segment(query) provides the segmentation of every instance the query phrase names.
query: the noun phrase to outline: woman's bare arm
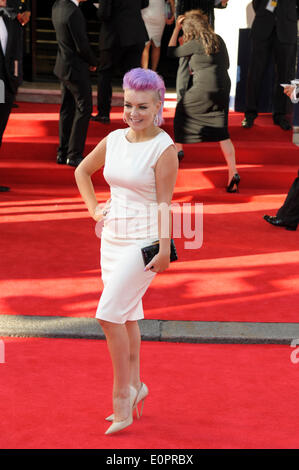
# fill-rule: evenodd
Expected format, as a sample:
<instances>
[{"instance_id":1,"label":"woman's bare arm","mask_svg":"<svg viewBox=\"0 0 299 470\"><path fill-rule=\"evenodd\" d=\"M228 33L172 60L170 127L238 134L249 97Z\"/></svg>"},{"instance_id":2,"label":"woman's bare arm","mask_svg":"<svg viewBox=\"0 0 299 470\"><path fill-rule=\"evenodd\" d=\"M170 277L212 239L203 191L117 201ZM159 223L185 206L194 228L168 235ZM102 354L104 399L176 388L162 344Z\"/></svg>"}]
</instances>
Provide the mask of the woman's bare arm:
<instances>
[{"instance_id":1,"label":"woman's bare arm","mask_svg":"<svg viewBox=\"0 0 299 470\"><path fill-rule=\"evenodd\" d=\"M158 160L155 170L156 189L158 208L158 219L159 241L160 247L159 252L146 267L146 270L151 269L155 272L161 272L168 268L170 260L170 245L172 221L171 214L171 203L177 176L178 164L177 152L175 146L171 145L163 153Z\"/></svg>"},{"instance_id":2,"label":"woman's bare arm","mask_svg":"<svg viewBox=\"0 0 299 470\"><path fill-rule=\"evenodd\" d=\"M75 177L78 188L81 195L85 203L90 214L96 221L99 220L99 214L95 214L96 209L98 205L91 177L94 173L104 166L105 162L106 148L106 138L104 138L82 161L75 171Z\"/></svg>"}]
</instances>

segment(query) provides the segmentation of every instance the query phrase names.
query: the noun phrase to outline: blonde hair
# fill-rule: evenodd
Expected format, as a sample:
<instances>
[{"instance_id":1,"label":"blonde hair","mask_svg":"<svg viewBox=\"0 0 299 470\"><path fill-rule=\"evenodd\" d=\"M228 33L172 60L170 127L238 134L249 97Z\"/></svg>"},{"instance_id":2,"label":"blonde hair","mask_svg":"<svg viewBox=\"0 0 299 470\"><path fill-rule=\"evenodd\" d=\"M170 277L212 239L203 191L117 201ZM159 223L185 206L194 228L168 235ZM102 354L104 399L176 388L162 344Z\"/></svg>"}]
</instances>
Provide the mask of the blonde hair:
<instances>
[{"instance_id":1,"label":"blonde hair","mask_svg":"<svg viewBox=\"0 0 299 470\"><path fill-rule=\"evenodd\" d=\"M208 20L208 18L202 11L198 9L199 10L191 10L185 13L185 18L182 24L183 36L184 42L188 42L194 39L201 40L205 51L206 55L210 55L219 52L220 47L219 40Z\"/></svg>"}]
</instances>

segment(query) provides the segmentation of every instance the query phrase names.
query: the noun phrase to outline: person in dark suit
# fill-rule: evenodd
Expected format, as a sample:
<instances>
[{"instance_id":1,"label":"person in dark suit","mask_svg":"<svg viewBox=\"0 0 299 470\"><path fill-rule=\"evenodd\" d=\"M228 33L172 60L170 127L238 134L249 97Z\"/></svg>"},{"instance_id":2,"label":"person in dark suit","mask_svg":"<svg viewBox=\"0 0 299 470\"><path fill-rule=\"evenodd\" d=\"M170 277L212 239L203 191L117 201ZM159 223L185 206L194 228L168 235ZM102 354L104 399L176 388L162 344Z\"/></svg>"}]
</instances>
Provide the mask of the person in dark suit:
<instances>
[{"instance_id":1,"label":"person in dark suit","mask_svg":"<svg viewBox=\"0 0 299 470\"><path fill-rule=\"evenodd\" d=\"M275 216L266 215L265 214L263 218L269 223L274 226L280 227L284 227L285 229L295 231L297 228L299 221L299 170L298 175L293 182L289 190L286 198L283 204L277 212Z\"/></svg>"},{"instance_id":2,"label":"person in dark suit","mask_svg":"<svg viewBox=\"0 0 299 470\"><path fill-rule=\"evenodd\" d=\"M175 0L175 4L176 18L181 15L188 11L196 9L201 9L204 14L208 17L209 22L214 29L214 23L215 19L214 8L226 8L228 0Z\"/></svg>"},{"instance_id":3,"label":"person in dark suit","mask_svg":"<svg viewBox=\"0 0 299 470\"><path fill-rule=\"evenodd\" d=\"M299 170L298 175L293 182L289 190L285 200L283 204L277 212L275 216L271 216L266 214L263 218L269 223L274 226L279 227L283 227L288 230L296 230L299 223ZM298 84L290 84L284 88L284 93L291 99L293 103L299 103L299 88Z\"/></svg>"},{"instance_id":4,"label":"person in dark suit","mask_svg":"<svg viewBox=\"0 0 299 470\"><path fill-rule=\"evenodd\" d=\"M110 116L112 93L112 80L114 67L118 65L123 75L129 70L135 68L140 67L142 55L146 41L149 39L141 14L141 9L145 8L149 5L149 0L100 0L97 15L100 22L99 47L99 64L97 78L98 114L90 118L95 122L110 123Z\"/></svg>"},{"instance_id":5,"label":"person in dark suit","mask_svg":"<svg viewBox=\"0 0 299 470\"><path fill-rule=\"evenodd\" d=\"M7 0L0 0L0 81L0 147L2 143L2 139L9 117L17 90L19 83L19 74L20 50L18 47L16 24L6 8L7 4ZM0 192L9 191L10 188L6 186L0 186Z\"/></svg>"},{"instance_id":6,"label":"person in dark suit","mask_svg":"<svg viewBox=\"0 0 299 470\"><path fill-rule=\"evenodd\" d=\"M24 28L30 20L31 14L27 0L7 0L7 9L12 19L15 19L15 29L17 37L18 44L18 48L20 49L19 76L19 86L23 80L23 53L24 47L23 42L24 44L23 36ZM13 108L20 107L14 101Z\"/></svg>"},{"instance_id":7,"label":"person in dark suit","mask_svg":"<svg viewBox=\"0 0 299 470\"><path fill-rule=\"evenodd\" d=\"M208 18L209 23L214 27L215 16L214 13L214 8L226 8L228 1L229 0L175 0L175 4L176 18L182 15L188 11L200 9ZM179 60L178 71L177 69L176 87L177 101L179 101L184 95L187 90L191 87L192 81L192 77L190 74L189 65L189 61L188 57L181 57Z\"/></svg>"},{"instance_id":8,"label":"person in dark suit","mask_svg":"<svg viewBox=\"0 0 299 470\"><path fill-rule=\"evenodd\" d=\"M61 82L62 99L59 124L59 145L57 159L57 163L70 165L76 167L82 161L84 149L92 107L92 92L90 76L90 71L96 71L97 60L89 45L86 29L85 19L79 7L79 3L87 0L56 0L52 9L52 20L56 34L58 45L58 49L54 72Z\"/></svg>"},{"instance_id":9,"label":"person in dark suit","mask_svg":"<svg viewBox=\"0 0 299 470\"><path fill-rule=\"evenodd\" d=\"M297 20L299 12L299 0L253 0L253 7L256 14L251 29L251 57L248 71L245 116L242 125L245 128L251 128L258 114L258 101L262 79L270 56L273 51L274 57L276 80L273 101L273 121L283 129L288 130L292 128L286 117L288 110L288 104L287 99L280 84L289 82L294 78L295 72L297 33Z\"/></svg>"}]
</instances>

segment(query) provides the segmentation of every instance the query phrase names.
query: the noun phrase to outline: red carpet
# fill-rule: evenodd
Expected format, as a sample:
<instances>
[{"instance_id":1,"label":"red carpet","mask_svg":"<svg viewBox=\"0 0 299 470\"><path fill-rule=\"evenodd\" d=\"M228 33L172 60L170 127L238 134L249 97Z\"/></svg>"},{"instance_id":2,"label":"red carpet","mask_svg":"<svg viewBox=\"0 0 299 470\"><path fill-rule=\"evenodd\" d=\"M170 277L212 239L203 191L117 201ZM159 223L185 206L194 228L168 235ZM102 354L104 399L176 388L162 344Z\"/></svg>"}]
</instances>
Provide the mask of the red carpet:
<instances>
[{"instance_id":1,"label":"red carpet","mask_svg":"<svg viewBox=\"0 0 299 470\"><path fill-rule=\"evenodd\" d=\"M195 250L184 249L186 237L176 239L179 259L167 272L156 277L144 300L145 312L148 319L213 321L298 322L297 305L299 300L298 277L298 232L290 232L269 226L262 218L264 213L274 214L283 201L290 185L297 173L299 149L291 143L291 134L273 125L270 115L259 116L252 130L241 129L242 114L230 113L230 132L235 144L241 177L240 193L230 195L225 192L227 173L218 144L203 144L186 147L186 157L180 168L174 197L174 203L204 203L203 246ZM80 316L93 317L102 288L99 267L99 255L100 241L95 235L93 222L89 217L75 186L73 168L55 164L58 141L58 105L21 103L10 117L1 151L0 166L1 183L11 186L11 192L1 194L0 205L1 242L0 249L0 287L1 291L0 314ZM91 121L86 148L86 153L110 130L124 125L121 119L121 109L113 107L112 124L106 127ZM100 171L94 178L99 201L103 201L109 196ZM174 108L165 110L165 129L171 133L171 125Z\"/></svg>"},{"instance_id":2,"label":"red carpet","mask_svg":"<svg viewBox=\"0 0 299 470\"><path fill-rule=\"evenodd\" d=\"M137 420L125 431L113 436L103 435L108 425L104 417L111 412L112 369L106 345L103 341L82 340L4 338L5 362L0 364L1 449L293 449L298 447L298 426L297 385L299 365L291 362L292 347L285 345L257 345L183 344L144 342L142 346L142 378L150 389L141 420ZM298 234L269 226L261 219L264 213L274 214L283 201L286 193L297 172L299 149L291 143L291 134L273 126L270 115L260 116L252 130L246 131L240 127L242 115L230 113L230 133L235 144L241 177L240 194L225 193L226 169L217 143L186 147L186 157L180 169L174 197L174 203L204 203L203 246L196 250L185 250L186 236L176 239L179 259L167 272L156 277L144 300L146 318L169 320L280 322L298 322ZM75 187L73 169L55 164L58 127L58 105L20 103L10 118L0 156L0 184L11 185L11 191L0 195L0 292L0 314L93 317L102 288L99 266L100 241L95 235L94 226ZM91 122L86 148L86 154L109 130L122 126L121 109L114 109L111 127ZM94 179L99 201L104 201L109 195L100 171ZM165 111L165 129L170 132L173 107Z\"/></svg>"},{"instance_id":3,"label":"red carpet","mask_svg":"<svg viewBox=\"0 0 299 470\"><path fill-rule=\"evenodd\" d=\"M110 361L105 343L101 341L45 339L5 339L5 363L1 365L0 404L1 418L0 448L4 449L92 449L141 449L285 449L298 448L299 433L297 424L299 417L297 388L299 365L291 362L290 356L293 349L288 346L270 345L211 345L151 343L145 342L142 347L142 375L150 390L150 394L145 403L143 416L125 431L113 436L103 435L109 424L103 419L111 410L111 385L112 381Z\"/></svg>"}]
</instances>

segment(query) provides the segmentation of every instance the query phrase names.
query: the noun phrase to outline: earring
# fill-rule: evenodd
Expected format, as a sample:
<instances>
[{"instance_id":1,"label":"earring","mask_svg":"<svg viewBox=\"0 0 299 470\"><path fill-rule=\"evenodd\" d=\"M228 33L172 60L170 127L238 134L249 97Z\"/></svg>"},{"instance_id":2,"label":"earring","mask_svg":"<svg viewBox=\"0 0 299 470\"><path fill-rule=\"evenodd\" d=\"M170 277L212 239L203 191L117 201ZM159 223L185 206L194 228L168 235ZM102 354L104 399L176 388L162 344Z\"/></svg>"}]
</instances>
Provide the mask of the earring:
<instances>
[{"instance_id":1,"label":"earring","mask_svg":"<svg viewBox=\"0 0 299 470\"><path fill-rule=\"evenodd\" d=\"M158 126L159 124L159 120L158 115L155 115L154 120L153 122L155 126Z\"/></svg>"}]
</instances>

